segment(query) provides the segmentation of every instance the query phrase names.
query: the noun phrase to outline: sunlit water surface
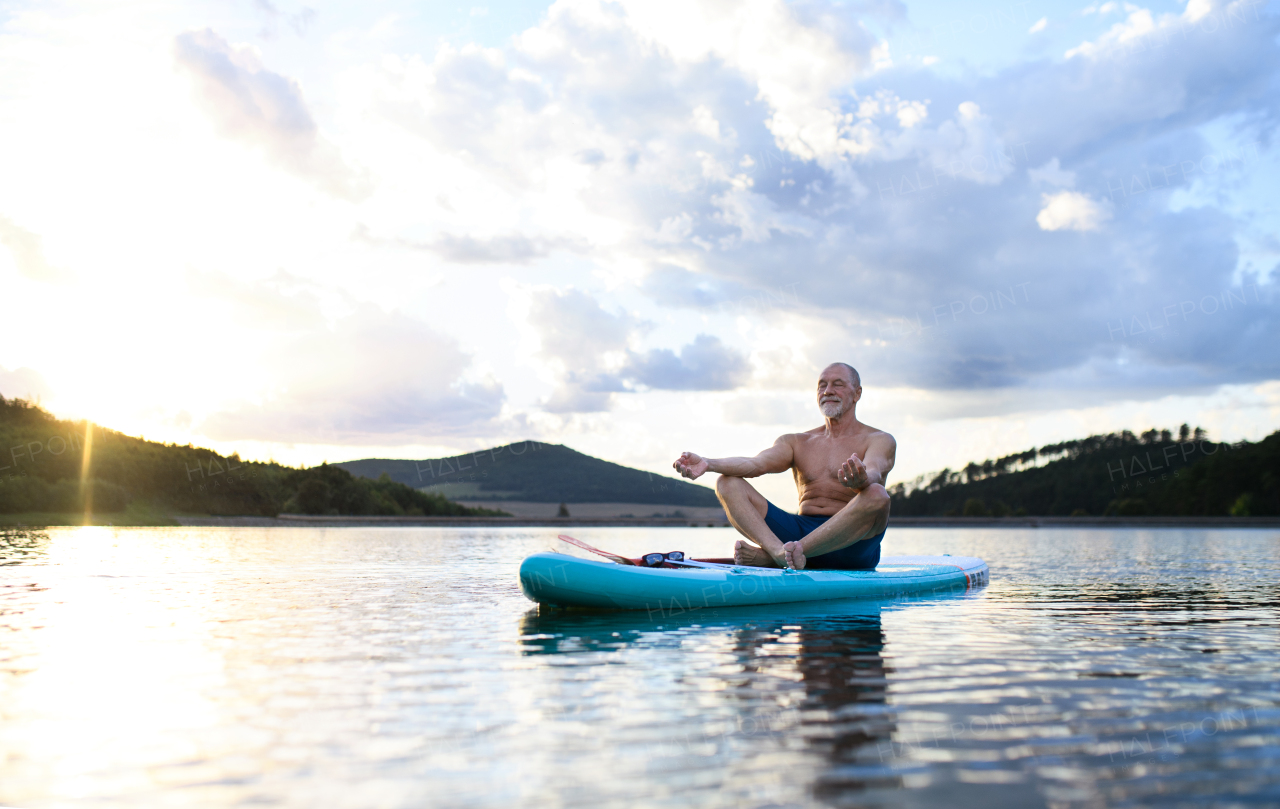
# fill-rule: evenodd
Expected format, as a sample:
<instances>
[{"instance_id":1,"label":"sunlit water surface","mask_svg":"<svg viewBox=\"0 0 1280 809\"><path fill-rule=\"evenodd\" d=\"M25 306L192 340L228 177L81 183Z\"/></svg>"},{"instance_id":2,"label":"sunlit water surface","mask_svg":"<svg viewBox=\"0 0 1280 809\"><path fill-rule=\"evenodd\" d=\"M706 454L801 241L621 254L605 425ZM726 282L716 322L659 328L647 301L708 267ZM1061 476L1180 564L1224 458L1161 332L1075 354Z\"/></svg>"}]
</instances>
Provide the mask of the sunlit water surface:
<instances>
[{"instance_id":1,"label":"sunlit water surface","mask_svg":"<svg viewBox=\"0 0 1280 809\"><path fill-rule=\"evenodd\" d=\"M518 589L517 567L524 555L556 546L552 529L81 529L6 535L0 548L0 801L12 805L395 807L422 806L955 806L1280 806L1280 531L892 530L885 552L978 555L991 564L991 584L980 590L912 601L840 602L664 615L539 613ZM732 542L727 529L581 529L581 539L627 553L676 550L720 556Z\"/></svg>"}]
</instances>

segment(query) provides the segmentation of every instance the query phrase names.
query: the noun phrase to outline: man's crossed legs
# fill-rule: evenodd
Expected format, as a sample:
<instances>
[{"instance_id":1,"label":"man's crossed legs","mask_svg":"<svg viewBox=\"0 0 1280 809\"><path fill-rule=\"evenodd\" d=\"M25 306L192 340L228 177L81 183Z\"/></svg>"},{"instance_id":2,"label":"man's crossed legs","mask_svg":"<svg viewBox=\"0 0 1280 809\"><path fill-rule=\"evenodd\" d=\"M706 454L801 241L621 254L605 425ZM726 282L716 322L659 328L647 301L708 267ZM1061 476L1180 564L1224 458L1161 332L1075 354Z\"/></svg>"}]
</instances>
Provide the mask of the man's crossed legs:
<instances>
[{"instance_id":1,"label":"man's crossed legs","mask_svg":"<svg viewBox=\"0 0 1280 809\"><path fill-rule=\"evenodd\" d=\"M802 568L873 569L879 558L879 544L887 525L890 497L882 485L873 484L860 492L838 512L828 518L789 514L772 505L744 478L721 475L716 484L716 492L732 524L749 541L737 540L734 561L741 565Z\"/></svg>"}]
</instances>

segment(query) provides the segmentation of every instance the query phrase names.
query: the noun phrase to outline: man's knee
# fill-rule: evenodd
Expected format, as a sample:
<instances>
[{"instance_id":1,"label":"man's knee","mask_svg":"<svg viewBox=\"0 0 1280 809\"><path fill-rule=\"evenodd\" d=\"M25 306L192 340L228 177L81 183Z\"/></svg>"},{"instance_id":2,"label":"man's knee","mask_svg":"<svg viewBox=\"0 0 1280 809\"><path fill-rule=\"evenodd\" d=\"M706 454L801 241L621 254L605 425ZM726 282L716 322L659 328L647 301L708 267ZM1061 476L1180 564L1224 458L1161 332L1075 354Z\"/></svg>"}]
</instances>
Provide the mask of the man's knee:
<instances>
[{"instance_id":1,"label":"man's knee","mask_svg":"<svg viewBox=\"0 0 1280 809\"><path fill-rule=\"evenodd\" d=\"M867 507L873 510L881 512L888 512L891 502L891 497L885 488L880 484L872 484L860 494L867 499Z\"/></svg>"},{"instance_id":2,"label":"man's knee","mask_svg":"<svg viewBox=\"0 0 1280 809\"><path fill-rule=\"evenodd\" d=\"M751 501L752 488L746 480L740 477L725 475L720 475L715 483L715 490L718 498L724 505L729 498L739 502L744 498Z\"/></svg>"},{"instance_id":3,"label":"man's knee","mask_svg":"<svg viewBox=\"0 0 1280 809\"><path fill-rule=\"evenodd\" d=\"M872 484L857 495L846 507L874 513L878 516L887 515L891 504L891 498L886 489L881 484Z\"/></svg>"},{"instance_id":4,"label":"man's knee","mask_svg":"<svg viewBox=\"0 0 1280 809\"><path fill-rule=\"evenodd\" d=\"M715 489L718 495L722 497L734 492L738 492L742 491L742 487L746 482L744 478L726 475L720 475L715 482Z\"/></svg>"},{"instance_id":5,"label":"man's knee","mask_svg":"<svg viewBox=\"0 0 1280 809\"><path fill-rule=\"evenodd\" d=\"M715 484L715 489L719 500L727 508L731 499L734 503L748 503L763 516L767 513L768 502L745 478L726 475L720 475Z\"/></svg>"},{"instance_id":6,"label":"man's knee","mask_svg":"<svg viewBox=\"0 0 1280 809\"><path fill-rule=\"evenodd\" d=\"M891 502L891 497L883 486L879 484L874 484L861 493L868 498L868 508L875 517L873 530L882 531L887 525Z\"/></svg>"}]
</instances>

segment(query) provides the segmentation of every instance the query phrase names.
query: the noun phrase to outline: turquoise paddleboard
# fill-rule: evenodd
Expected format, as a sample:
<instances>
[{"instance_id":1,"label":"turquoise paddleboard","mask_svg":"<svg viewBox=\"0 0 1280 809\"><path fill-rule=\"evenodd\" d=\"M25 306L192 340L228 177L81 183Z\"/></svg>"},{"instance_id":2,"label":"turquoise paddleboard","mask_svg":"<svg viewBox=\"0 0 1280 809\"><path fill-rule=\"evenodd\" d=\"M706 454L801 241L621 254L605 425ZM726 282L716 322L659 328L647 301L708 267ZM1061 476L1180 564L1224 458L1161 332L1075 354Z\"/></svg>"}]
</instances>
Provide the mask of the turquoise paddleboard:
<instances>
[{"instance_id":1,"label":"turquoise paddleboard","mask_svg":"<svg viewBox=\"0 0 1280 809\"><path fill-rule=\"evenodd\" d=\"M546 552L532 555L524 560L518 573L523 594L537 603L560 606L673 612L712 607L760 605L847 598L878 598L948 592L986 584L989 573L987 564L979 558L955 556L903 556L882 558L875 571L802 570L798 571L703 563L693 567L675 569L643 567L590 560L563 554Z\"/></svg>"}]
</instances>

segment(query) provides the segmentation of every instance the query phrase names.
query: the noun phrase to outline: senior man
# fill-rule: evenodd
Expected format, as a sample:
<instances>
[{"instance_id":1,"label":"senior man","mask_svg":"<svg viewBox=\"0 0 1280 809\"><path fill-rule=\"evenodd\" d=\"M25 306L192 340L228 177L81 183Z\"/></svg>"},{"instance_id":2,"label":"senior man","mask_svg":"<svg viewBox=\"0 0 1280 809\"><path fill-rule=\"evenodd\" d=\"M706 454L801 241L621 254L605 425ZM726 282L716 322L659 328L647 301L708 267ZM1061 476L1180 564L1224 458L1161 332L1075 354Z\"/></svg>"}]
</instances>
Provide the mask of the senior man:
<instances>
[{"instance_id":1,"label":"senior man","mask_svg":"<svg viewBox=\"0 0 1280 809\"><path fill-rule=\"evenodd\" d=\"M891 502L884 485L895 461L896 443L892 435L857 421L855 410L863 392L857 370L845 363L833 363L823 371L818 381L817 401L826 423L806 432L783 435L768 449L751 458L743 457L708 459L686 451L672 466L684 477L693 480L708 472L720 473L715 489L732 525L749 541L737 540L733 559L740 565L793 568L867 570L877 566ZM799 514L787 513L764 498L746 479L791 470L799 493Z\"/></svg>"}]
</instances>

